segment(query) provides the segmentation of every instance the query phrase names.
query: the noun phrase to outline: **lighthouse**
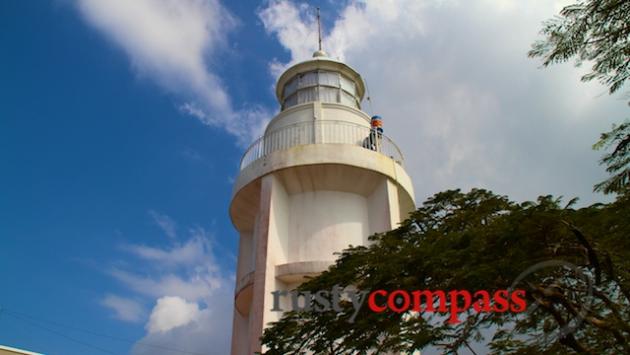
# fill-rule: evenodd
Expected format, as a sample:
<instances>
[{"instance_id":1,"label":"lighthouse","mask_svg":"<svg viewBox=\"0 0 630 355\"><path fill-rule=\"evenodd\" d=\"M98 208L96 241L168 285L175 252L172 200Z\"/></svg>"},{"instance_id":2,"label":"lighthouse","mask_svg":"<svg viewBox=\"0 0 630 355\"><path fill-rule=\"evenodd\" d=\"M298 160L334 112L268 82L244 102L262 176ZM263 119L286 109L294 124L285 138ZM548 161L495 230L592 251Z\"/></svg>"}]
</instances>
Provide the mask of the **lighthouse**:
<instances>
[{"instance_id":1,"label":"lighthouse","mask_svg":"<svg viewBox=\"0 0 630 355\"><path fill-rule=\"evenodd\" d=\"M236 278L231 355L249 355L262 351L260 337L266 325L281 318L282 312L273 311L273 292L293 290L309 277L317 275L334 263L337 253L350 246L367 245L369 235L394 229L415 207L412 182L404 167L403 155L394 142L383 133L380 117L371 117L360 109L366 86L359 73L346 64L328 57L321 49L309 60L291 66L278 78L276 94L281 110L269 123L263 135L247 149L241 161L239 174L235 182L229 211L233 223L239 234L239 249Z\"/></svg>"}]
</instances>

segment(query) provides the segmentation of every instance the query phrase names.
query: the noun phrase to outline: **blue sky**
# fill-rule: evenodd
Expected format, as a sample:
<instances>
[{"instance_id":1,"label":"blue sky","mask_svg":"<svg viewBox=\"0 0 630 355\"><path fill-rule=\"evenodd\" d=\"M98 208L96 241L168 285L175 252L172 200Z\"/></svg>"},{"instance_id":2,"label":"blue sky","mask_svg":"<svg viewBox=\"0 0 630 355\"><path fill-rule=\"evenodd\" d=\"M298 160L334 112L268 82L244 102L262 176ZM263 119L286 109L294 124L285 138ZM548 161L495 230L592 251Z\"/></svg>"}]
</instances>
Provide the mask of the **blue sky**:
<instances>
[{"instance_id":1,"label":"blue sky","mask_svg":"<svg viewBox=\"0 0 630 355\"><path fill-rule=\"evenodd\" d=\"M418 202L442 189L484 187L523 201L544 194L579 196L585 204L606 199L590 190L605 174L597 164L599 153L589 150L599 134L626 116L625 100L607 95L604 86L579 83L580 70L568 65L543 70L525 55L541 24L568 1L520 1L500 0L455 1L309 2L264 1L220 2L216 0L140 0L136 2L87 0L30 1L8 0L0 3L0 226L0 343L52 354L174 354L178 353L145 345L167 344L174 349L209 354L226 354L229 347L233 283L238 237L227 214L231 190L241 154L278 109L272 92L276 76L289 64L308 58L316 45L312 4L323 7L325 46L331 55L356 67L369 82L375 112L385 116L385 129L407 155L407 168L414 180ZM127 339L121 342L89 332Z\"/></svg>"}]
</instances>

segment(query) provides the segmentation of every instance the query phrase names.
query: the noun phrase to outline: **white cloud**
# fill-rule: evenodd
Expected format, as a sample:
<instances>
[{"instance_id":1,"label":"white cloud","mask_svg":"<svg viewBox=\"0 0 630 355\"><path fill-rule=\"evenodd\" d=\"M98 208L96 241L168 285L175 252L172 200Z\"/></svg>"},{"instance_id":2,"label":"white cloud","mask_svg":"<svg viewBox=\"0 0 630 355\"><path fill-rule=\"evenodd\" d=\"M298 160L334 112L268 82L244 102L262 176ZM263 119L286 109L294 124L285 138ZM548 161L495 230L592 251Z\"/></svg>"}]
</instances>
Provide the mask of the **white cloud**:
<instances>
[{"instance_id":1,"label":"white cloud","mask_svg":"<svg viewBox=\"0 0 630 355\"><path fill-rule=\"evenodd\" d=\"M114 311L114 317L120 320L128 322L138 322L142 320L145 314L144 308L142 306L139 302L135 300L114 295L108 294L101 300L101 304Z\"/></svg>"},{"instance_id":2,"label":"white cloud","mask_svg":"<svg viewBox=\"0 0 630 355\"><path fill-rule=\"evenodd\" d=\"M170 240L171 246L163 246L164 242L152 246L132 244L125 244L122 249L134 258L109 269L109 274L127 289L132 298L106 297L108 307L113 309L117 318L134 316L137 321L146 321L145 327L147 334L134 345L132 354L171 354L173 349L202 354L225 354L229 352L229 346L233 305L234 278L231 272L224 270L217 261L216 257L218 252L211 242L209 233L199 226L188 229L188 238L180 242L177 236ZM145 311L134 313L129 299L156 303L147 320ZM174 226L175 221L169 219Z\"/></svg>"},{"instance_id":3,"label":"white cloud","mask_svg":"<svg viewBox=\"0 0 630 355\"><path fill-rule=\"evenodd\" d=\"M262 9L258 14L265 26L266 32L276 34L281 44L290 51L292 60L290 63L283 64L277 61L273 62L271 68L274 75L279 76L286 67L297 60L303 60L310 57L313 52L313 48L312 44L317 43L317 24L313 14L308 12L309 8L305 3L298 7L292 3L285 1L274 1L270 2L268 7Z\"/></svg>"},{"instance_id":4,"label":"white cloud","mask_svg":"<svg viewBox=\"0 0 630 355\"><path fill-rule=\"evenodd\" d=\"M148 332L134 347L131 353L135 355L169 355L174 353L171 349L175 349L189 353L212 355L220 355L229 354L229 345L231 330L232 304L227 292L221 297L215 297L216 303L211 304L208 308L201 309L184 321L188 320L185 324L174 327L164 331ZM195 304L187 303L191 309L196 308ZM172 315L177 318L182 315ZM172 320L165 321L172 324ZM143 344L150 344L154 346L147 346Z\"/></svg>"},{"instance_id":5,"label":"white cloud","mask_svg":"<svg viewBox=\"0 0 630 355\"><path fill-rule=\"evenodd\" d=\"M123 245L123 249L146 261L154 262L157 265L169 267L181 265L193 265L204 264L208 266L212 264L213 260L205 260L212 257L210 250L210 241L204 235L194 235L183 243L176 243L172 246L167 248L153 247L145 245L137 245L133 244Z\"/></svg>"},{"instance_id":6,"label":"white cloud","mask_svg":"<svg viewBox=\"0 0 630 355\"><path fill-rule=\"evenodd\" d=\"M608 130L612 122L625 117L625 102L606 96L606 89L596 83L579 82L580 70L568 65L541 70L539 61L526 58L531 43L537 39L542 21L553 16L566 1L518 1L514 0L440 1L351 1L339 11L339 16L324 37L324 46L332 58L340 58L357 69L368 82L374 111L384 117L385 133L394 139L405 155L407 169L413 179L418 203L435 192L450 188L484 187L519 200L536 198L540 193L581 197L584 203L603 198L591 192L593 184L605 177L604 169L597 165L599 153L590 150L600 132ZM268 33L273 34L292 55L290 63L308 59L316 42L311 40L316 30L310 10L287 1L272 0L258 13ZM273 74L289 63L271 62L270 69ZM370 106L364 101L364 111Z\"/></svg>"},{"instance_id":7,"label":"white cloud","mask_svg":"<svg viewBox=\"0 0 630 355\"><path fill-rule=\"evenodd\" d=\"M194 302L190 303L179 297L166 296L158 299L156 304L153 309L146 327L149 333L163 332L168 331L174 328L188 324L191 322L196 320L199 315L200 311L198 304Z\"/></svg>"},{"instance_id":8,"label":"white cloud","mask_svg":"<svg viewBox=\"0 0 630 355\"><path fill-rule=\"evenodd\" d=\"M222 128L239 138L239 142L245 143L261 132L256 131L267 118L268 114L264 109L258 107L241 109L234 108L221 80L211 68L212 62L226 42L228 33L236 24L234 17L216 0L77 0L78 8L87 22L107 36L112 42L123 49L129 57L135 70L144 77L148 77L183 100L182 111L189 113L205 124ZM194 111L187 110L186 107L195 107Z\"/></svg>"},{"instance_id":9,"label":"white cloud","mask_svg":"<svg viewBox=\"0 0 630 355\"><path fill-rule=\"evenodd\" d=\"M167 215L156 212L157 211L150 210L149 213L155 222L169 238L173 239L176 238L176 223Z\"/></svg>"},{"instance_id":10,"label":"white cloud","mask_svg":"<svg viewBox=\"0 0 630 355\"><path fill-rule=\"evenodd\" d=\"M223 286L223 281L220 276L208 274L204 272L196 272L191 275L186 276L182 276L172 273L156 276L150 276L140 275L130 272L118 269L114 269L110 271L111 276L127 286L135 292L141 295L157 298L166 295L175 295L190 300L197 300L202 299L216 289Z\"/></svg>"}]
</instances>

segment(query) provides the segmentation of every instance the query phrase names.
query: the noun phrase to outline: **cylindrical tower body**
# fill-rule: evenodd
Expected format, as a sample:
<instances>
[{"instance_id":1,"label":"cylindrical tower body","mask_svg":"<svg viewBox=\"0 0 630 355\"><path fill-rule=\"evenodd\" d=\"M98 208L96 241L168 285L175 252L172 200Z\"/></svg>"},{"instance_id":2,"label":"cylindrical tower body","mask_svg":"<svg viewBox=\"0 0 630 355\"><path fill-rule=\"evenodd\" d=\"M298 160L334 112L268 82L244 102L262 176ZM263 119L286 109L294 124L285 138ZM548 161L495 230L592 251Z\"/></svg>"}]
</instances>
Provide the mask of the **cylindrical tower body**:
<instances>
[{"instance_id":1,"label":"cylindrical tower body","mask_svg":"<svg viewBox=\"0 0 630 355\"><path fill-rule=\"evenodd\" d=\"M366 245L370 235L395 228L415 207L412 183L404 168L402 155L394 143L387 137L371 129L369 116L359 109L365 90L363 81L357 72L343 63L329 59L318 52L314 58L291 67L278 79L276 93L283 110L268 124L264 135L249 148L242 159L240 173L235 183L230 213L234 225L240 234L232 341L232 355L250 355L261 350L260 337L267 323L280 319L282 313L273 311L273 292L292 290L308 276L313 276L327 269L335 260L335 253L351 245ZM291 309L285 298L281 308Z\"/></svg>"}]
</instances>

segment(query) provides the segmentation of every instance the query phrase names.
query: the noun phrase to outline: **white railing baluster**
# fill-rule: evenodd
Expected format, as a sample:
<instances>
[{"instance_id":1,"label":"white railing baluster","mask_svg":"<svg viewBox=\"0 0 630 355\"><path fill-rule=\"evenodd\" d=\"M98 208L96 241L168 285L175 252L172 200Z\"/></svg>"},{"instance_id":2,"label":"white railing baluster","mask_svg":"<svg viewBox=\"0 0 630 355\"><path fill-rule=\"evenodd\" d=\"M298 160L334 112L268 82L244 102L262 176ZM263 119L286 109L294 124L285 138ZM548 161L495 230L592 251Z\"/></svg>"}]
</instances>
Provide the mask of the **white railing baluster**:
<instances>
[{"instance_id":1,"label":"white railing baluster","mask_svg":"<svg viewBox=\"0 0 630 355\"><path fill-rule=\"evenodd\" d=\"M394 160L399 164L403 165L403 156L396 144L388 136L382 135L373 142L370 128L345 121L336 121L318 120L292 124L271 132L258 139L247 149L242 158L240 167L243 169L257 160L279 150L284 150L298 145L311 144L347 144L361 146L367 141L369 149L372 144L376 147L376 151Z\"/></svg>"}]
</instances>

